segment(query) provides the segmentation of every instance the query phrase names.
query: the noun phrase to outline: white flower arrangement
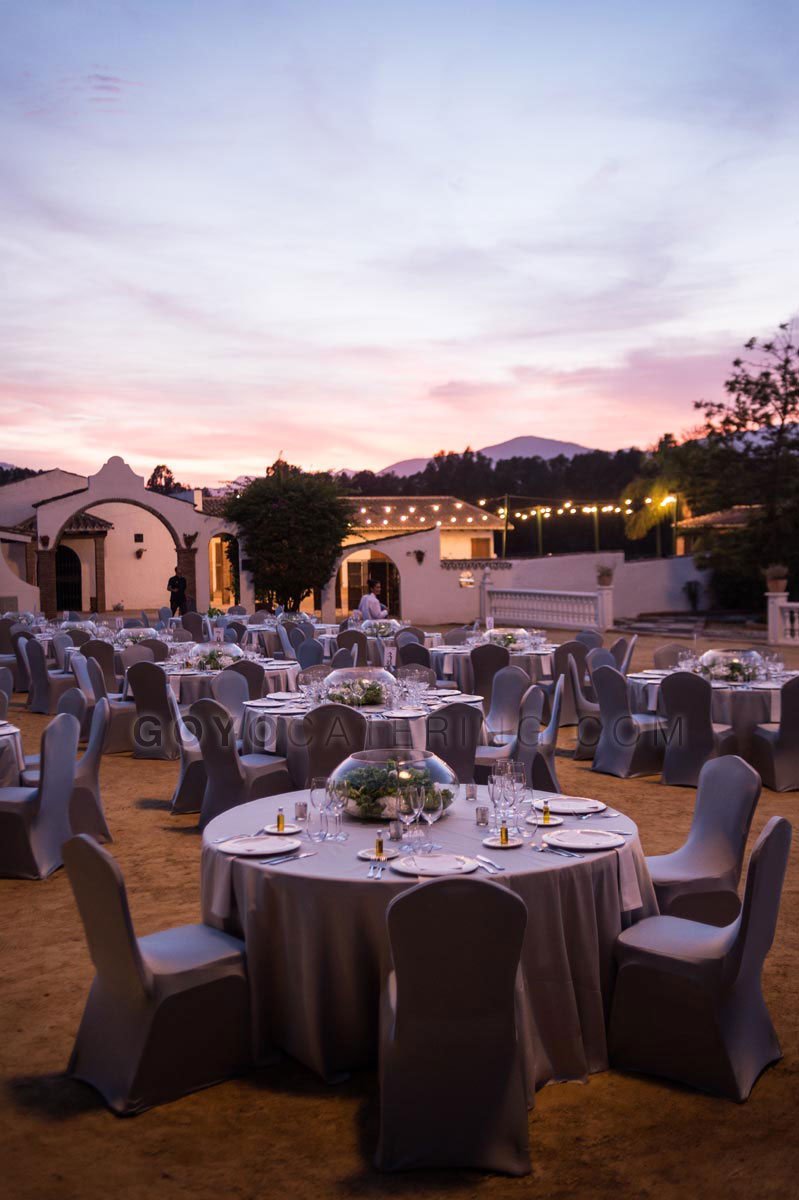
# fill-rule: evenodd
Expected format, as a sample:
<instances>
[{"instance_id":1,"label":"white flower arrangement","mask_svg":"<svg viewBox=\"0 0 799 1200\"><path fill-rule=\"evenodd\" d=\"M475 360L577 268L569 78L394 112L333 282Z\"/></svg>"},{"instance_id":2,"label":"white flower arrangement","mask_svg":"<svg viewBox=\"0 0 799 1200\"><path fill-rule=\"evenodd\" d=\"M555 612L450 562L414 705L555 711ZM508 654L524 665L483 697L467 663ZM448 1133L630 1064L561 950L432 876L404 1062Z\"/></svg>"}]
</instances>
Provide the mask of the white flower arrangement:
<instances>
[{"instance_id":1,"label":"white flower arrangement","mask_svg":"<svg viewBox=\"0 0 799 1200\"><path fill-rule=\"evenodd\" d=\"M330 687L327 692L327 699L334 702L356 707L385 705L387 701L386 688L382 683L376 680L365 678L344 681Z\"/></svg>"},{"instance_id":2,"label":"white flower arrangement","mask_svg":"<svg viewBox=\"0 0 799 1200\"><path fill-rule=\"evenodd\" d=\"M189 656L192 663L198 670L221 670L232 665L242 657L242 650L235 643L222 643L214 645L204 644L195 645Z\"/></svg>"},{"instance_id":3,"label":"white flower arrangement","mask_svg":"<svg viewBox=\"0 0 799 1200\"><path fill-rule=\"evenodd\" d=\"M362 631L366 634L383 638L391 636L398 632L401 627L399 621L392 619L383 619L381 620L364 620L361 626Z\"/></svg>"}]
</instances>

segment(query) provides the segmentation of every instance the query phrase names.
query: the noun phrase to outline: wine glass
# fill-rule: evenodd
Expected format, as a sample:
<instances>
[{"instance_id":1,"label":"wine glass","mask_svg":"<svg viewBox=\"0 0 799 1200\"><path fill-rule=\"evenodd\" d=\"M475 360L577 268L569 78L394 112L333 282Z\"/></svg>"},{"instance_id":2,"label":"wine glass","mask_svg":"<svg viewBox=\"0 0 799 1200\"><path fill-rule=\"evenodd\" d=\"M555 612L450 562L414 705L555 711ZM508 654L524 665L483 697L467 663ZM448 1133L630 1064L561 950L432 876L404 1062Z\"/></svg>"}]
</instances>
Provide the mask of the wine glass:
<instances>
[{"instance_id":1,"label":"wine glass","mask_svg":"<svg viewBox=\"0 0 799 1200\"><path fill-rule=\"evenodd\" d=\"M327 777L314 777L311 782L309 796L311 807L309 814L307 833L309 840L316 842L322 842L327 836Z\"/></svg>"},{"instance_id":2,"label":"wine glass","mask_svg":"<svg viewBox=\"0 0 799 1200\"><path fill-rule=\"evenodd\" d=\"M441 845L432 840L432 826L443 814L443 800L441 789L435 783L427 793L423 787L416 790L422 794L422 800L421 815L427 824L430 834L430 839L423 847L426 853L430 853L435 850L442 849Z\"/></svg>"},{"instance_id":3,"label":"wine glass","mask_svg":"<svg viewBox=\"0 0 799 1200\"><path fill-rule=\"evenodd\" d=\"M503 801L503 786L504 778L501 773L496 772L496 763L494 771L488 778L488 791L489 799L492 805L494 817L490 833L495 836L498 833Z\"/></svg>"},{"instance_id":4,"label":"wine glass","mask_svg":"<svg viewBox=\"0 0 799 1200\"><path fill-rule=\"evenodd\" d=\"M343 829L342 815L346 806L348 795L346 782L329 780L327 788L327 800L328 808L333 812L335 823L335 832L331 839L340 842L346 842L350 834Z\"/></svg>"},{"instance_id":5,"label":"wine glass","mask_svg":"<svg viewBox=\"0 0 799 1200\"><path fill-rule=\"evenodd\" d=\"M396 798L396 815L404 827L405 835L404 840L400 848L404 852L413 852L413 847L411 843L411 827L417 818L416 798L413 793L417 790L409 787L400 789Z\"/></svg>"}]
</instances>

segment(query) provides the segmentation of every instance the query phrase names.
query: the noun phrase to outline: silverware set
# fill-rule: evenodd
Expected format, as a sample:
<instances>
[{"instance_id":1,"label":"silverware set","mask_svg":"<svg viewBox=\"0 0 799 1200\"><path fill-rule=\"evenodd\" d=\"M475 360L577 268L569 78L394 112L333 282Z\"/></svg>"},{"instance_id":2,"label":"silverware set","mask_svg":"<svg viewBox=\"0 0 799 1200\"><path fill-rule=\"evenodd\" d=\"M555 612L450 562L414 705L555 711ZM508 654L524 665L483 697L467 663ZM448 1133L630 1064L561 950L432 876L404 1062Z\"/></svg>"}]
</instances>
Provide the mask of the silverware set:
<instances>
[{"instance_id":1,"label":"silverware set","mask_svg":"<svg viewBox=\"0 0 799 1200\"><path fill-rule=\"evenodd\" d=\"M380 880L382 878L382 874L385 867L382 862L377 861L371 863L367 872L367 878Z\"/></svg>"},{"instance_id":2,"label":"silverware set","mask_svg":"<svg viewBox=\"0 0 799 1200\"><path fill-rule=\"evenodd\" d=\"M312 851L305 851L299 853L293 852L288 854L257 860L260 865L274 866L313 856L318 852Z\"/></svg>"},{"instance_id":3,"label":"silverware set","mask_svg":"<svg viewBox=\"0 0 799 1200\"><path fill-rule=\"evenodd\" d=\"M479 865L484 870L489 874L495 874L500 873L505 870L505 867L486 857L481 855L475 855L475 858Z\"/></svg>"}]
</instances>

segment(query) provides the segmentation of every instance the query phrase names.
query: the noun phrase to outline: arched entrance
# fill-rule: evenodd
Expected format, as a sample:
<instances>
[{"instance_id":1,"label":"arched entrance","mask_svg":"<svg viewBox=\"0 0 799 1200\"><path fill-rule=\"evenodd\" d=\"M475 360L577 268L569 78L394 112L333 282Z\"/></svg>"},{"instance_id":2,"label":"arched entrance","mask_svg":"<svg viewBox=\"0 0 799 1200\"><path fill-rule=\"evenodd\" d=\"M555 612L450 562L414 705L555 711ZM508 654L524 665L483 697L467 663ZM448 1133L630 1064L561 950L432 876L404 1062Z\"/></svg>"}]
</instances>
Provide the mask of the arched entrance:
<instances>
[{"instance_id":1,"label":"arched entrance","mask_svg":"<svg viewBox=\"0 0 799 1200\"><path fill-rule=\"evenodd\" d=\"M239 568L239 540L230 534L223 533L212 536L208 542L210 603L216 607L225 608L239 603L240 591Z\"/></svg>"},{"instance_id":2,"label":"arched entrance","mask_svg":"<svg viewBox=\"0 0 799 1200\"><path fill-rule=\"evenodd\" d=\"M381 601L391 616L397 618L401 616L400 573L394 561L381 551L364 546L350 554L342 563L336 577L336 610L345 614L353 611L367 590L370 578L381 583Z\"/></svg>"},{"instance_id":3,"label":"arched entrance","mask_svg":"<svg viewBox=\"0 0 799 1200\"><path fill-rule=\"evenodd\" d=\"M62 544L57 547L55 558L55 573L56 605L57 611L62 612L69 610L82 611L82 590L81 561L77 553L71 548Z\"/></svg>"}]
</instances>

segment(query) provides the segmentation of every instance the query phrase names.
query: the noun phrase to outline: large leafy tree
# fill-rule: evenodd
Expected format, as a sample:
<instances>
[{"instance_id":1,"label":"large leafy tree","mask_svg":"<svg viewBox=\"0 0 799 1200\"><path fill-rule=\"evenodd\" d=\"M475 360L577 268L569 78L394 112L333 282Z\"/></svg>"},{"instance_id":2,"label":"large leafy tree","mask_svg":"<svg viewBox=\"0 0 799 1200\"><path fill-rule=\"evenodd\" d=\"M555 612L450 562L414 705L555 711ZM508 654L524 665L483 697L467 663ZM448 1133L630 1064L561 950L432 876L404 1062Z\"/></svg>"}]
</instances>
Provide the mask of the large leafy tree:
<instances>
[{"instance_id":1,"label":"large leafy tree","mask_svg":"<svg viewBox=\"0 0 799 1200\"><path fill-rule=\"evenodd\" d=\"M288 610L298 610L301 601L315 589L323 587L332 574L350 525L351 507L336 480L326 473L308 473L279 459L267 471L265 476L254 480L242 491L228 500L225 507L225 517L238 526L244 558L249 561L257 599L270 604L280 603Z\"/></svg>"},{"instance_id":2,"label":"large leafy tree","mask_svg":"<svg viewBox=\"0 0 799 1200\"><path fill-rule=\"evenodd\" d=\"M171 469L165 464L159 464L153 470L146 484L147 489L166 494L170 494L176 491L183 491L190 490L188 486L177 481Z\"/></svg>"}]
</instances>

